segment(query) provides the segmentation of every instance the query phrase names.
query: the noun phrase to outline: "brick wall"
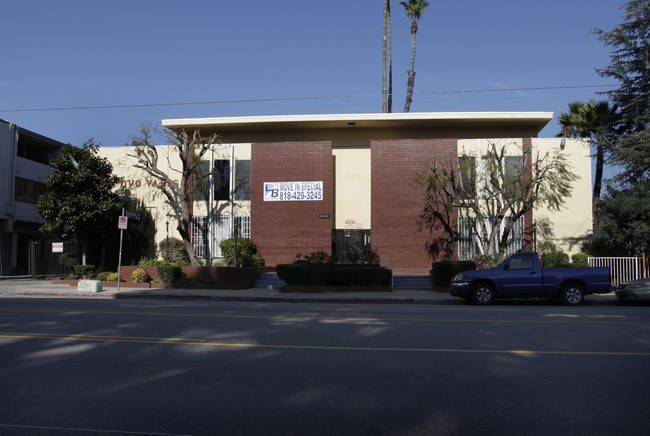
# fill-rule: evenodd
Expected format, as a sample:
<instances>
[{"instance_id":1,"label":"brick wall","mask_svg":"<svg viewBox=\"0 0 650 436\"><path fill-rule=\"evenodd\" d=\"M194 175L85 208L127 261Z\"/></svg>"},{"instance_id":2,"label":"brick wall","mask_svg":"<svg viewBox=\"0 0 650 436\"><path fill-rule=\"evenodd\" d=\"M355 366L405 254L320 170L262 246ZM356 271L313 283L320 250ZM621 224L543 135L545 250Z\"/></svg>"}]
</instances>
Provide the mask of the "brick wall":
<instances>
[{"instance_id":1,"label":"brick wall","mask_svg":"<svg viewBox=\"0 0 650 436\"><path fill-rule=\"evenodd\" d=\"M305 254L321 250L331 252L332 219L320 219L319 214L329 214L332 218L332 142L287 142L285 143L253 143L251 150L251 236L268 265L291 262L296 254ZM264 201L264 182L290 182L323 181L323 201Z\"/></svg>"},{"instance_id":2,"label":"brick wall","mask_svg":"<svg viewBox=\"0 0 650 436\"><path fill-rule=\"evenodd\" d=\"M372 158L372 170L371 243L380 255L391 256L396 273L428 273L432 261L440 259L451 254L451 245L437 242L443 231L435 230L432 235L427 228L422 229L417 221L425 206L425 192L414 183L415 177L425 169L427 161L433 157L443 160L450 160L453 166L457 166L457 140L452 138L416 140L380 140L371 142Z\"/></svg>"}]
</instances>

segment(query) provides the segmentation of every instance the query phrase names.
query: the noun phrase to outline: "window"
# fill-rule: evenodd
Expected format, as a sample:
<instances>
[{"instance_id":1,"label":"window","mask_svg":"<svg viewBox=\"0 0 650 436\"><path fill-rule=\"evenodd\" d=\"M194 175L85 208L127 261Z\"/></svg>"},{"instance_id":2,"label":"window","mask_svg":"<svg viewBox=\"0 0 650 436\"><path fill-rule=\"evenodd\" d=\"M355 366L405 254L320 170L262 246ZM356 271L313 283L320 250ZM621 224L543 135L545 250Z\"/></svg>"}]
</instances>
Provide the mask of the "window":
<instances>
[{"instance_id":1,"label":"window","mask_svg":"<svg viewBox=\"0 0 650 436\"><path fill-rule=\"evenodd\" d=\"M230 161L225 159L214 160L213 174L214 180L214 200L219 201L228 201L230 194Z\"/></svg>"},{"instance_id":2,"label":"window","mask_svg":"<svg viewBox=\"0 0 650 436\"><path fill-rule=\"evenodd\" d=\"M476 157L463 155L458 157L459 181L459 195L461 199L468 200L476 197Z\"/></svg>"},{"instance_id":3,"label":"window","mask_svg":"<svg viewBox=\"0 0 650 436\"><path fill-rule=\"evenodd\" d=\"M230 161L226 159L214 160L214 200L219 201L229 201L230 193ZM235 160L235 175L234 198L237 201L241 201L250 200L250 182L251 164L250 160Z\"/></svg>"},{"instance_id":4,"label":"window","mask_svg":"<svg viewBox=\"0 0 650 436\"><path fill-rule=\"evenodd\" d=\"M40 197L46 191L46 185L43 183L19 177L15 177L15 185L14 196L15 200L31 203L37 203Z\"/></svg>"},{"instance_id":5,"label":"window","mask_svg":"<svg viewBox=\"0 0 650 436\"><path fill-rule=\"evenodd\" d=\"M471 259L482 252L479 247L480 242L477 236L474 232L475 217L463 216L458 216L458 251L460 259ZM508 238L506 250L506 254L511 255L524 247L524 239L525 221L523 216L516 221ZM491 223L495 221L489 218L486 223L488 226L488 231L491 231ZM496 258L499 253L496 252L492 253L486 253ZM501 235L499 231L497 236Z\"/></svg>"},{"instance_id":6,"label":"window","mask_svg":"<svg viewBox=\"0 0 650 436\"><path fill-rule=\"evenodd\" d=\"M250 176L251 176L251 160L237 160L235 163L235 176L236 180L235 193L235 200L240 201L245 201L250 200L251 192Z\"/></svg>"},{"instance_id":7,"label":"window","mask_svg":"<svg viewBox=\"0 0 650 436\"><path fill-rule=\"evenodd\" d=\"M503 165L504 167L504 177L505 191L506 195L512 198L521 196L521 187L522 171L524 167L523 156L505 156Z\"/></svg>"},{"instance_id":8,"label":"window","mask_svg":"<svg viewBox=\"0 0 650 436\"><path fill-rule=\"evenodd\" d=\"M534 267L534 263L533 256L529 254L525 254L516 257L511 260L508 264L508 268L512 270L516 270L531 269Z\"/></svg>"}]
</instances>

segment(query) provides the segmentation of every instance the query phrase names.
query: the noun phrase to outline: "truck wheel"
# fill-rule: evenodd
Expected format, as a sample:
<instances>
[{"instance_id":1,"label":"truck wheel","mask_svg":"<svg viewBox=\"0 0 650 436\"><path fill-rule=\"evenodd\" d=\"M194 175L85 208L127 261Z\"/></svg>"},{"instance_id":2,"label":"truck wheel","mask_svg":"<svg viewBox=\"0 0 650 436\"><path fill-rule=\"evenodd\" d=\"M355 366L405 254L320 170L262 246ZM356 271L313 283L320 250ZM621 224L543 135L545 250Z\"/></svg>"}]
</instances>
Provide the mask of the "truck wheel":
<instances>
[{"instance_id":1,"label":"truck wheel","mask_svg":"<svg viewBox=\"0 0 650 436\"><path fill-rule=\"evenodd\" d=\"M470 298L472 303L478 305L487 305L491 304L494 299L495 292L492 286L488 284L484 283L479 283L473 287L470 293Z\"/></svg>"},{"instance_id":2,"label":"truck wheel","mask_svg":"<svg viewBox=\"0 0 650 436\"><path fill-rule=\"evenodd\" d=\"M577 284L567 284L562 287L560 291L559 298L562 303L566 305L580 305L584 300L584 291L581 285Z\"/></svg>"}]
</instances>

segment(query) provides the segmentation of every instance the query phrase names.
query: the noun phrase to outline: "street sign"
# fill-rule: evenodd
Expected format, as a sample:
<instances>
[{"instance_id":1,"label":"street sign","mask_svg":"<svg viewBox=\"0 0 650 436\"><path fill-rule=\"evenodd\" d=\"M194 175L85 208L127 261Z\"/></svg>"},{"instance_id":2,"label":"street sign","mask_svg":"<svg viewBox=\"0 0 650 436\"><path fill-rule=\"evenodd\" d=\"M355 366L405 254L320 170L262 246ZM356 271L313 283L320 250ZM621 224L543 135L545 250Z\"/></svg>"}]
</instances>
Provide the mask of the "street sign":
<instances>
[{"instance_id":1,"label":"street sign","mask_svg":"<svg viewBox=\"0 0 650 436\"><path fill-rule=\"evenodd\" d=\"M52 244L52 253L63 253L63 247L64 249L63 242L55 242L53 243Z\"/></svg>"},{"instance_id":2,"label":"street sign","mask_svg":"<svg viewBox=\"0 0 650 436\"><path fill-rule=\"evenodd\" d=\"M127 218L135 221L139 221L141 220L141 216L140 214L135 212L125 211L125 214Z\"/></svg>"},{"instance_id":3,"label":"street sign","mask_svg":"<svg viewBox=\"0 0 650 436\"><path fill-rule=\"evenodd\" d=\"M124 230L127 229L128 223L128 217L126 216L120 216L118 220L118 229Z\"/></svg>"}]
</instances>

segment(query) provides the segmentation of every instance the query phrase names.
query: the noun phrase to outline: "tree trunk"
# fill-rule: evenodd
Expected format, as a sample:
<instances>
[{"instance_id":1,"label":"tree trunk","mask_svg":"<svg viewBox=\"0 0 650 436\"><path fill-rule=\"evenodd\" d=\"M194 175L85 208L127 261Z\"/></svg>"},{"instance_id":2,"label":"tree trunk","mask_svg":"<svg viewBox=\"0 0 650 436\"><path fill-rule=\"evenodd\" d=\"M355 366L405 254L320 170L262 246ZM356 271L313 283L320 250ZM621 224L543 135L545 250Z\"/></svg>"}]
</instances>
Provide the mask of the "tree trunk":
<instances>
[{"instance_id":1,"label":"tree trunk","mask_svg":"<svg viewBox=\"0 0 650 436\"><path fill-rule=\"evenodd\" d=\"M411 64L410 69L408 72L407 88L407 92L404 109L404 112L409 112L413 94L415 74L414 67L415 62L416 44L417 24L414 18L411 28L412 38L412 45Z\"/></svg>"},{"instance_id":2,"label":"tree trunk","mask_svg":"<svg viewBox=\"0 0 650 436\"><path fill-rule=\"evenodd\" d=\"M387 31L388 69L388 87L387 110L388 113L392 113L392 56L391 23L391 19L390 2L391 1L387 0Z\"/></svg>"},{"instance_id":3,"label":"tree trunk","mask_svg":"<svg viewBox=\"0 0 650 436\"><path fill-rule=\"evenodd\" d=\"M389 0L384 0L383 28L383 34L382 57L382 112L387 114L387 11L387 4L389 4Z\"/></svg>"}]
</instances>

